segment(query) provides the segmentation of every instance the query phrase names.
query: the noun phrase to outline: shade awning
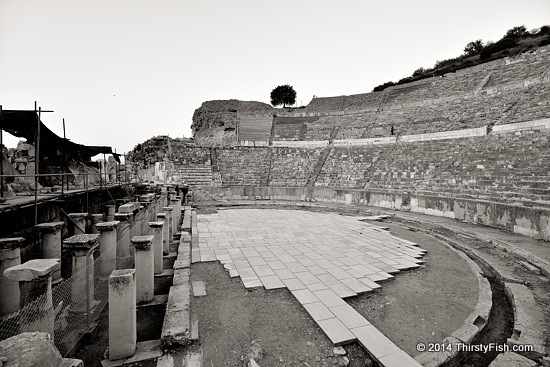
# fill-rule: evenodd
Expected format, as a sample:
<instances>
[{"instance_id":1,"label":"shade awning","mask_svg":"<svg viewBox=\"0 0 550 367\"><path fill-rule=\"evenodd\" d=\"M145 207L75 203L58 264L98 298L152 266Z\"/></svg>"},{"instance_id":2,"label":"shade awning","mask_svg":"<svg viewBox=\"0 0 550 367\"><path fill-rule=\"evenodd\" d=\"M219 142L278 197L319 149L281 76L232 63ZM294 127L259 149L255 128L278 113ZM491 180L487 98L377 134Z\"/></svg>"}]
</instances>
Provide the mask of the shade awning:
<instances>
[{"instance_id":1,"label":"shade awning","mask_svg":"<svg viewBox=\"0 0 550 367\"><path fill-rule=\"evenodd\" d=\"M68 139L60 137L53 132L40 121L40 138L39 145L41 157L57 156L58 152L65 153L76 160L83 161L88 161L94 156L98 154L113 154L115 160L120 161L119 155L112 152L112 148L107 146L88 146L72 142ZM36 134L39 122L37 112L33 111L7 110L2 110L0 116L0 128L5 131L17 137L24 138L30 143L35 144Z\"/></svg>"}]
</instances>

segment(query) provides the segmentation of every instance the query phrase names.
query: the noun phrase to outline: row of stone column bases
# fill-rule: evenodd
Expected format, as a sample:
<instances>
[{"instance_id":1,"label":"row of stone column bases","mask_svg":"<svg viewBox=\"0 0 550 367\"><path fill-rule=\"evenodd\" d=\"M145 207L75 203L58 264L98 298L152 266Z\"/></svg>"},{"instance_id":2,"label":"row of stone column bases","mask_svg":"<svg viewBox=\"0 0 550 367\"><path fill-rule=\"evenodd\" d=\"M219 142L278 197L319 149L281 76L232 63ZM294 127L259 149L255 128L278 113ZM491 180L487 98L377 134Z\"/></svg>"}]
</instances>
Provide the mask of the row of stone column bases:
<instances>
[{"instance_id":1,"label":"row of stone column bases","mask_svg":"<svg viewBox=\"0 0 550 367\"><path fill-rule=\"evenodd\" d=\"M90 330L109 298L109 359L117 359L133 355L136 349L136 303L152 302L154 294L154 274L163 273L163 255L168 255L170 242L182 217L182 197L172 190L169 195L163 186L161 196L151 193L140 196L139 201L121 205L115 214L115 205L108 205L104 223L102 214L92 214L92 234L84 233L88 213L73 213L68 215L80 233L62 240L61 235L64 222L43 223L36 226L42 237L43 258L20 263L20 246L26 240L22 237L0 239L0 270L3 274L0 278L0 323L11 326L12 330L0 331L0 340L25 332L48 332L63 355L67 354L74 345L67 345L67 336L60 329L69 325L60 322L59 314L72 315L67 318L69 324L82 322L86 325L70 325L85 330ZM61 265L62 248L71 252L71 277L67 279L62 278ZM81 317L71 319L75 314Z\"/></svg>"}]
</instances>

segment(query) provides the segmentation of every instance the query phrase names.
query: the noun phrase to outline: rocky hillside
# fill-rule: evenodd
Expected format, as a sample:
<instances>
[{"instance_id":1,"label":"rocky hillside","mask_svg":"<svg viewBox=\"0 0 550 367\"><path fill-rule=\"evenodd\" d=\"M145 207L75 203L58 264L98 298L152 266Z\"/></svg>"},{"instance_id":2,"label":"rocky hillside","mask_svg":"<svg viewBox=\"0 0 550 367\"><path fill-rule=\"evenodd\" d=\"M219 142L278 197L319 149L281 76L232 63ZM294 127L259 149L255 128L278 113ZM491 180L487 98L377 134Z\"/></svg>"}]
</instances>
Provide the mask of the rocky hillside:
<instances>
[{"instance_id":1,"label":"rocky hillside","mask_svg":"<svg viewBox=\"0 0 550 367\"><path fill-rule=\"evenodd\" d=\"M236 123L238 114L246 114L248 115L269 113L276 110L268 104L254 101L242 101L231 99L233 100L217 100L204 102L201 107L195 110L193 117L192 129L194 138L196 142L199 146L232 146L237 144L236 135Z\"/></svg>"},{"instance_id":2,"label":"rocky hillside","mask_svg":"<svg viewBox=\"0 0 550 367\"><path fill-rule=\"evenodd\" d=\"M147 165L162 161L166 155L170 158L184 147L194 147L195 145L192 139L182 138L171 138L167 136L157 136L135 146L133 150L126 155L126 159L138 167L147 167Z\"/></svg>"}]
</instances>

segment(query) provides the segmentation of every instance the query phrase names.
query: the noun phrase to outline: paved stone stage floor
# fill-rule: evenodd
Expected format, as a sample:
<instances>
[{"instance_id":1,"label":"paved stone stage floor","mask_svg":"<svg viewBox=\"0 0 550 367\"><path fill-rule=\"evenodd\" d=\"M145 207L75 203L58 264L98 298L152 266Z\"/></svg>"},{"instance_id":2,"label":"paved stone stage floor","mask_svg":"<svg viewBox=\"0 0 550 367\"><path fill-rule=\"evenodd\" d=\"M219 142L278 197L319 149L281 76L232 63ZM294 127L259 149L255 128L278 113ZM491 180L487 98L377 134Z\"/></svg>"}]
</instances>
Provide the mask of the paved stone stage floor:
<instances>
[{"instance_id":1,"label":"paved stone stage floor","mask_svg":"<svg viewBox=\"0 0 550 367\"><path fill-rule=\"evenodd\" d=\"M316 213L290 210L268 209L228 209L212 214L198 214L199 246L192 249L193 262L221 261L232 277L239 276L246 288L263 287L267 289L288 288L335 345L343 344L356 340L370 351L382 357L404 361L404 352L383 335L360 314L347 304L343 299L372 291L401 271L419 267L423 262L421 258L426 252L414 243L394 236L379 227L359 221L357 217L348 217L332 213ZM418 365L410 358L410 365Z\"/></svg>"}]
</instances>

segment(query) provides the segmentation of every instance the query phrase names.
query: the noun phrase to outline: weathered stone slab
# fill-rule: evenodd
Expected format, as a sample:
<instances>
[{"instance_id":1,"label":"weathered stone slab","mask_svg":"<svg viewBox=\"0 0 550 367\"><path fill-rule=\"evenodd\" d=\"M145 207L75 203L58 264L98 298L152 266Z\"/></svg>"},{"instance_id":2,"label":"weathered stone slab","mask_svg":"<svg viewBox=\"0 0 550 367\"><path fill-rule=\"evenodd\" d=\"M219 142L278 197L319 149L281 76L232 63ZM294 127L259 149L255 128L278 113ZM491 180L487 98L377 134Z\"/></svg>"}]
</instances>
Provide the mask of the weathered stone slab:
<instances>
[{"instance_id":1,"label":"weathered stone slab","mask_svg":"<svg viewBox=\"0 0 550 367\"><path fill-rule=\"evenodd\" d=\"M513 352L504 352L506 353L499 354L488 367L536 367L537 363L525 357L520 355Z\"/></svg>"},{"instance_id":2,"label":"weathered stone slab","mask_svg":"<svg viewBox=\"0 0 550 367\"><path fill-rule=\"evenodd\" d=\"M206 288L206 283L203 281L196 281L192 282L193 295L196 297L202 296L206 296L207 295Z\"/></svg>"},{"instance_id":3,"label":"weathered stone slab","mask_svg":"<svg viewBox=\"0 0 550 367\"><path fill-rule=\"evenodd\" d=\"M121 221L109 221L105 222L101 222L96 224L96 228L100 231L106 230L110 230L116 228L120 222Z\"/></svg>"},{"instance_id":4,"label":"weathered stone slab","mask_svg":"<svg viewBox=\"0 0 550 367\"><path fill-rule=\"evenodd\" d=\"M448 361L456 354L456 350L448 351L447 350L440 352L425 352L419 355L414 358L416 362L420 363L424 367L437 367L444 363ZM463 342L453 337L448 337L443 340L443 344L448 345L456 345Z\"/></svg>"},{"instance_id":5,"label":"weathered stone slab","mask_svg":"<svg viewBox=\"0 0 550 367\"><path fill-rule=\"evenodd\" d=\"M331 318L317 321L318 324L327 336L335 346L347 344L355 340L354 334L344 325L335 317Z\"/></svg>"},{"instance_id":6,"label":"weathered stone slab","mask_svg":"<svg viewBox=\"0 0 550 367\"><path fill-rule=\"evenodd\" d=\"M57 222L50 222L38 224L34 227L41 231L55 232L56 231L62 228L65 224L64 222L61 221Z\"/></svg>"},{"instance_id":7,"label":"weathered stone slab","mask_svg":"<svg viewBox=\"0 0 550 367\"><path fill-rule=\"evenodd\" d=\"M185 269L178 269L174 271L174 276L172 282L173 285L185 284L189 284L189 269L187 268Z\"/></svg>"},{"instance_id":8,"label":"weathered stone slab","mask_svg":"<svg viewBox=\"0 0 550 367\"><path fill-rule=\"evenodd\" d=\"M4 271L4 275L11 280L21 282L27 281L31 281L40 277L48 276L49 275L60 267L60 259L34 259L28 261L23 264L17 265L13 267L9 268Z\"/></svg>"},{"instance_id":9,"label":"weathered stone slab","mask_svg":"<svg viewBox=\"0 0 550 367\"><path fill-rule=\"evenodd\" d=\"M178 311L166 312L161 333L161 339L162 347L165 348L172 346L184 346L190 344L191 342L189 314L189 310L182 310Z\"/></svg>"},{"instance_id":10,"label":"weathered stone slab","mask_svg":"<svg viewBox=\"0 0 550 367\"><path fill-rule=\"evenodd\" d=\"M190 264L189 258L185 259L179 259L174 262L173 269L175 270L180 269L189 268Z\"/></svg>"},{"instance_id":11,"label":"weathered stone slab","mask_svg":"<svg viewBox=\"0 0 550 367\"><path fill-rule=\"evenodd\" d=\"M140 206L140 203L138 202L130 202L132 203L127 203L120 206L118 210L119 213L132 213L139 210Z\"/></svg>"},{"instance_id":12,"label":"weathered stone slab","mask_svg":"<svg viewBox=\"0 0 550 367\"><path fill-rule=\"evenodd\" d=\"M512 283L505 283L505 292L508 298L512 300L512 305L514 312L514 327L512 337L507 340L508 345L532 345L533 350L519 353L531 359L538 358L542 358L545 354L544 333L545 317L540 307L536 302L531 291L524 285Z\"/></svg>"},{"instance_id":13,"label":"weathered stone slab","mask_svg":"<svg viewBox=\"0 0 550 367\"><path fill-rule=\"evenodd\" d=\"M6 366L44 367L53 367L66 366L70 361L64 361L61 355L55 346L49 334L44 332L26 332L4 340L0 342L0 356L7 358ZM81 366L82 361L78 360L73 360L74 364L68 364L68 366Z\"/></svg>"},{"instance_id":14,"label":"weathered stone slab","mask_svg":"<svg viewBox=\"0 0 550 367\"><path fill-rule=\"evenodd\" d=\"M136 350L134 354L130 357L111 361L107 359L101 361L102 367L116 367L128 365L133 365L137 363L152 360L160 357L164 354L161 349L161 345L160 340L152 340L148 341L140 342L136 344Z\"/></svg>"},{"instance_id":15,"label":"weathered stone slab","mask_svg":"<svg viewBox=\"0 0 550 367\"><path fill-rule=\"evenodd\" d=\"M20 247L24 243L25 239L26 238L20 237L14 237L12 238L0 238L0 249L12 249Z\"/></svg>"},{"instance_id":16,"label":"weathered stone slab","mask_svg":"<svg viewBox=\"0 0 550 367\"><path fill-rule=\"evenodd\" d=\"M99 234L81 234L79 235L75 235L64 240L63 242L64 246L73 249L88 249L95 245L99 237Z\"/></svg>"}]
</instances>

